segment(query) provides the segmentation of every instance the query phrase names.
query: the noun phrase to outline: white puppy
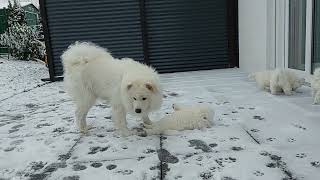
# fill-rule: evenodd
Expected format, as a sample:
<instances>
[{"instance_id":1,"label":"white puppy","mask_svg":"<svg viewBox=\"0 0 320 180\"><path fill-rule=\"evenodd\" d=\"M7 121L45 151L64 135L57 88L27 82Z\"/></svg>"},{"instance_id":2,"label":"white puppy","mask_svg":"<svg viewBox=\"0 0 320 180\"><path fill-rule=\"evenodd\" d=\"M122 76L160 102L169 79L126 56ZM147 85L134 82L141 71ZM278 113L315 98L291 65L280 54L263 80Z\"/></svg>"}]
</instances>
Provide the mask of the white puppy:
<instances>
[{"instance_id":1,"label":"white puppy","mask_svg":"<svg viewBox=\"0 0 320 180\"><path fill-rule=\"evenodd\" d=\"M264 90L270 90L272 94L277 94L281 92L283 92L287 95L292 95L293 91L302 86L305 81L303 78L298 78L295 73L290 70L278 69L274 70L273 70L258 72L249 75L249 78L251 78L255 80L260 88Z\"/></svg>"},{"instance_id":2,"label":"white puppy","mask_svg":"<svg viewBox=\"0 0 320 180\"><path fill-rule=\"evenodd\" d=\"M76 105L76 122L81 132L87 132L86 116L89 110L94 104L98 97L111 103L112 109L112 117L116 128L120 129L123 135L129 135L135 133L127 128L126 115L128 113L142 117L145 124L152 124L148 117L149 112L159 109L162 103L162 90L160 86L158 74L154 69L128 58L125 58L120 60L114 59L106 49L87 42L76 42L67 49L61 56L64 68L64 80L66 91L72 98Z\"/></svg>"},{"instance_id":3,"label":"white puppy","mask_svg":"<svg viewBox=\"0 0 320 180\"><path fill-rule=\"evenodd\" d=\"M313 99L314 97L314 102L312 103L316 104L319 104L320 102L320 68L317 68L314 72L314 74L311 81L312 95Z\"/></svg>"},{"instance_id":4,"label":"white puppy","mask_svg":"<svg viewBox=\"0 0 320 180\"><path fill-rule=\"evenodd\" d=\"M203 105L192 106L190 107L174 104L173 107L174 111L171 115L167 115L160 120L156 122L155 122L151 125L145 125L147 129L146 130L147 134L159 134L164 132L167 130L187 130L207 128L212 126L213 124L214 111L209 106Z\"/></svg>"}]
</instances>

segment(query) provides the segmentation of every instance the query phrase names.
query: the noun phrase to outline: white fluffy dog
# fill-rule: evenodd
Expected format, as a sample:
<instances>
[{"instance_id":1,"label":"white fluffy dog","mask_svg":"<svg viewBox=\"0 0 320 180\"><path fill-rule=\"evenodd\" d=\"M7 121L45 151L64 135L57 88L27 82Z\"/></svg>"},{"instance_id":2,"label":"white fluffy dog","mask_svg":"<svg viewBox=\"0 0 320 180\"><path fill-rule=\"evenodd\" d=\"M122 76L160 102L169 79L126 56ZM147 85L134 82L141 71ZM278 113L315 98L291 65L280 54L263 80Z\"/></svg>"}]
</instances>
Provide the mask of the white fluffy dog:
<instances>
[{"instance_id":1,"label":"white fluffy dog","mask_svg":"<svg viewBox=\"0 0 320 180\"><path fill-rule=\"evenodd\" d=\"M64 80L66 91L72 98L76 105L76 122L81 132L87 132L86 116L89 110L94 104L97 98L107 100L112 105L112 118L116 128L120 130L124 136L134 134L134 130L129 130L127 126L126 115L128 113L141 117L146 124L152 124L148 117L149 112L159 109L162 103L162 90L157 72L153 69L128 58L124 58L120 60L114 59L107 50L92 43L86 42L77 42L74 44L70 45L66 51L61 56L64 68Z\"/></svg>"},{"instance_id":2,"label":"white fluffy dog","mask_svg":"<svg viewBox=\"0 0 320 180\"><path fill-rule=\"evenodd\" d=\"M317 104L319 104L320 102L320 68L317 68L314 72L314 74L312 78L311 84L312 92L312 97L314 98L314 102L312 103Z\"/></svg>"},{"instance_id":3,"label":"white fluffy dog","mask_svg":"<svg viewBox=\"0 0 320 180\"><path fill-rule=\"evenodd\" d=\"M280 69L274 69L276 70L271 70L253 73L249 75L249 78L251 78L255 80L260 88L263 90L270 90L272 94L277 94L281 92L283 92L287 95L292 95L294 91L298 88L302 86L305 81L303 78L298 78L295 73L290 70Z\"/></svg>"},{"instance_id":4,"label":"white fluffy dog","mask_svg":"<svg viewBox=\"0 0 320 180\"><path fill-rule=\"evenodd\" d=\"M147 134L159 134L164 132L167 130L176 130L180 131L183 130L187 130L207 128L211 127L213 124L214 111L208 106L204 105L190 106L190 107L174 104L173 107L174 111L171 115L167 115L160 120L156 122L155 122L151 125L145 125L147 129L146 130Z\"/></svg>"}]
</instances>

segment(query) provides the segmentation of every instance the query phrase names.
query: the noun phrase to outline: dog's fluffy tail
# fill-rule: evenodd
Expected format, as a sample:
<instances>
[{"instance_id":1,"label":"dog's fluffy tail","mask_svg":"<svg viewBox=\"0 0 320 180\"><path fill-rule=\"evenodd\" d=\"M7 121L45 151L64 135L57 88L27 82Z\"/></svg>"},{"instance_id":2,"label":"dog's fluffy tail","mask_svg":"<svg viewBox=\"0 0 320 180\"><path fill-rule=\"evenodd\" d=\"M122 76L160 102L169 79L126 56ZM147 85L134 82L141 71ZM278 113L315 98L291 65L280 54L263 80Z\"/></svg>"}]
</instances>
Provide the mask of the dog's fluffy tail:
<instances>
[{"instance_id":1,"label":"dog's fluffy tail","mask_svg":"<svg viewBox=\"0 0 320 180\"><path fill-rule=\"evenodd\" d=\"M61 55L61 58L64 68L65 71L69 71L73 69L75 67L84 64L88 63L88 62L99 58L112 59L112 57L110 53L105 49L94 44L90 42L74 42L76 43L70 45L66 51Z\"/></svg>"}]
</instances>

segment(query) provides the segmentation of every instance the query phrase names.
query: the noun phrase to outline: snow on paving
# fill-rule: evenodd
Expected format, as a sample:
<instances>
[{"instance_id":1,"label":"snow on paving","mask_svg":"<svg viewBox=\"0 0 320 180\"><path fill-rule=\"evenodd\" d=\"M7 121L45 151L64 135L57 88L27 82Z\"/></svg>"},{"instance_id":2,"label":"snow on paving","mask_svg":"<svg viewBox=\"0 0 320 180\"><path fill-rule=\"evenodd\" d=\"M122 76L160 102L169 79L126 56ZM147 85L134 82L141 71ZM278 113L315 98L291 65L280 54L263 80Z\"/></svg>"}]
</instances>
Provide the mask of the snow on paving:
<instances>
[{"instance_id":1,"label":"snow on paving","mask_svg":"<svg viewBox=\"0 0 320 180\"><path fill-rule=\"evenodd\" d=\"M48 76L47 68L40 64L33 62L9 61L0 59L0 74L0 179L140 179L182 179L247 180L260 180L294 179L313 180L320 179L320 143L317 138L320 137L320 106L311 105L310 88L306 87L301 88L292 96L273 96L256 88L255 83L247 80L247 75L236 69L214 70L209 71L187 72L161 75L161 80L165 90L164 102L161 111L153 113L151 117L154 122L167 113L172 112L171 105L175 103L187 104L204 103L210 104L216 110L215 124L213 128L202 130L191 130L180 132L171 131L162 136L153 136L141 137L137 136L121 137L114 129L111 120L110 105L100 102L88 113L88 124L92 127L87 136L81 136L73 124L74 114L73 104L63 89L62 82L51 83L36 87L44 83L39 80ZM140 126L134 117L129 116L129 123L131 127Z\"/></svg>"}]
</instances>

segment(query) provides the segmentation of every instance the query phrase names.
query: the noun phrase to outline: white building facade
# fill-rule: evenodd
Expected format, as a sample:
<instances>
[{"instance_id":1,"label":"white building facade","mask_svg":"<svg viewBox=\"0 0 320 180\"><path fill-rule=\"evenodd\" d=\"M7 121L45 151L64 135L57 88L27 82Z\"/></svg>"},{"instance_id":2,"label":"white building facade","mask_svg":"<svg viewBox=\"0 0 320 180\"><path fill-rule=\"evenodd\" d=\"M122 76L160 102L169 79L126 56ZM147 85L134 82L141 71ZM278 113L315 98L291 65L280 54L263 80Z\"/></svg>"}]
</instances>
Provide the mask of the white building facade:
<instances>
[{"instance_id":1,"label":"white building facade","mask_svg":"<svg viewBox=\"0 0 320 180\"><path fill-rule=\"evenodd\" d=\"M320 32L319 28L320 16L320 2L316 0L239 0L239 59L240 69L246 72L252 72L278 68L287 68L292 69L308 80L314 69L320 67L319 48L319 40Z\"/></svg>"}]
</instances>

